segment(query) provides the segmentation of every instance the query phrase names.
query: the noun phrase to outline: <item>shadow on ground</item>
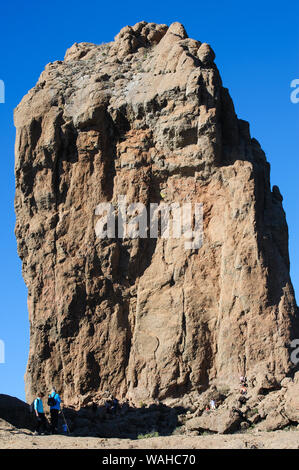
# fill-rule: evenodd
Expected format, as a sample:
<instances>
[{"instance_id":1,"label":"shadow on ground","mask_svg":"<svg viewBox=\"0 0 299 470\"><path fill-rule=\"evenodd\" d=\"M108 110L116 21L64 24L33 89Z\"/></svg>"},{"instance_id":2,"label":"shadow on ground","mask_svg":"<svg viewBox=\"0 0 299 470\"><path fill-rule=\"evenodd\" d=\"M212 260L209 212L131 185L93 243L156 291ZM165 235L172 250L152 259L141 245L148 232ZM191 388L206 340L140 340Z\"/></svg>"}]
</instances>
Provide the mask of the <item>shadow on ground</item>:
<instances>
[{"instance_id":1,"label":"shadow on ground","mask_svg":"<svg viewBox=\"0 0 299 470\"><path fill-rule=\"evenodd\" d=\"M95 408L91 407L86 407L82 408L78 411L68 408L64 408L59 421L60 428L63 429L64 419L66 420L70 433L77 436L89 436L111 438L125 438L134 439L158 435L163 436L168 436L174 433L178 425L178 416L187 411L181 407L170 408L162 404L153 404L147 407L136 408L128 407L119 407L116 412L107 411L104 406Z\"/></svg>"},{"instance_id":2,"label":"shadow on ground","mask_svg":"<svg viewBox=\"0 0 299 470\"><path fill-rule=\"evenodd\" d=\"M171 408L163 404L154 404L137 408L133 408L126 404L118 406L115 412L103 406L87 406L77 410L70 408L64 408L59 416L58 429L58 433L69 434L76 436L83 436L113 438L125 438L134 439L158 435L167 436L172 434L180 425L178 422L178 416L187 412L183 407L175 407ZM6 395L0 395L0 418L18 428L28 429L32 431L36 429L37 421L34 413L30 412L30 406L17 398ZM40 430L50 432L50 426L48 421L47 429ZM69 430L67 431L63 428L66 422Z\"/></svg>"},{"instance_id":3,"label":"shadow on ground","mask_svg":"<svg viewBox=\"0 0 299 470\"><path fill-rule=\"evenodd\" d=\"M0 418L4 420L14 426L19 428L23 428L31 430L34 430L35 424L34 416L30 412L30 408L28 404L19 399L8 395L0 394Z\"/></svg>"}]
</instances>

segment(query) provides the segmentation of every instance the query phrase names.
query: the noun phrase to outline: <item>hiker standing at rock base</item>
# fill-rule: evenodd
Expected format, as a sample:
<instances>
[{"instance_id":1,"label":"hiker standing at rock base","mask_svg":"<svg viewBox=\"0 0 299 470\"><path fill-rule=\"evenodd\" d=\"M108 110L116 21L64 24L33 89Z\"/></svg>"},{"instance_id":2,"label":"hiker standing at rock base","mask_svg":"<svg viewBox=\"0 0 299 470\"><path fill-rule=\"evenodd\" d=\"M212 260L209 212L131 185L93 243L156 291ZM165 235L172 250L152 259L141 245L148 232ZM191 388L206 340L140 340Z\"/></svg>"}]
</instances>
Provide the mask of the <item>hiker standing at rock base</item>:
<instances>
[{"instance_id":1,"label":"hiker standing at rock base","mask_svg":"<svg viewBox=\"0 0 299 470\"><path fill-rule=\"evenodd\" d=\"M47 429L47 421L44 413L43 404L42 397L43 399L43 394L41 394L34 400L33 405L34 412L35 414L37 419L36 430L36 434L40 434L41 428L44 428L44 431L48 430Z\"/></svg>"},{"instance_id":2,"label":"hiker standing at rock base","mask_svg":"<svg viewBox=\"0 0 299 470\"><path fill-rule=\"evenodd\" d=\"M51 430L52 434L54 434L58 432L58 415L59 415L61 399L59 395L56 391L55 387L53 387L48 399L48 405L50 406L51 424Z\"/></svg>"}]
</instances>

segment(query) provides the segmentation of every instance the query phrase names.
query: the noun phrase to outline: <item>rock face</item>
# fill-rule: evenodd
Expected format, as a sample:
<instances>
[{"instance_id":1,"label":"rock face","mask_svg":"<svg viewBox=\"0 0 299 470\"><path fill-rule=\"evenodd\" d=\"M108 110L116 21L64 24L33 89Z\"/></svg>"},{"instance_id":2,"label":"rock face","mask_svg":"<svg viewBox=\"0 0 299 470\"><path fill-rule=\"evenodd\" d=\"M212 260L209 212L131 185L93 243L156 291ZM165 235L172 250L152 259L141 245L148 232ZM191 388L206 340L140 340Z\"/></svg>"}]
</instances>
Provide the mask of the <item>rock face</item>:
<instances>
[{"instance_id":1,"label":"rock face","mask_svg":"<svg viewBox=\"0 0 299 470\"><path fill-rule=\"evenodd\" d=\"M182 24L175 23L170 26L142 23L123 28L112 43L97 45L88 43L74 44L67 52L64 60L47 65L34 88L25 96L15 112L16 138L16 234L28 295L31 340L26 379L26 392L28 401L39 391L46 392L54 383L68 405L78 405L99 397L107 390L121 398L125 396L136 402L185 396L193 391L204 391L211 385L231 388L237 384L241 373L246 375L252 387L273 390L294 367L290 360L290 340L298 337L298 311L289 275L288 232L279 188L270 186L269 165L258 142L250 136L248 123L237 118L228 90L223 87L210 45L189 38ZM98 238L95 231L101 217L95 211L99 203L109 202L116 206L121 194L128 203L141 202L147 207L152 203L203 203L203 246L198 249L185 249L185 238Z\"/></svg>"}]
</instances>

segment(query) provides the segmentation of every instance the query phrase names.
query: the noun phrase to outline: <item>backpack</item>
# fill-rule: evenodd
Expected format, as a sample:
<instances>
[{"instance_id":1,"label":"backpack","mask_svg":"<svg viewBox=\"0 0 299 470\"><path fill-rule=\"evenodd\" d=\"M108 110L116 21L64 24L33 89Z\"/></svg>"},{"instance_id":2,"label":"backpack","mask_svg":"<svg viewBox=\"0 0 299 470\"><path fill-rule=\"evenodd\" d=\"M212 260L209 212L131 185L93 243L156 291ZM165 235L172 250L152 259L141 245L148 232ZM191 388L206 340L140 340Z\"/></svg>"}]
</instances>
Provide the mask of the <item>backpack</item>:
<instances>
[{"instance_id":1,"label":"backpack","mask_svg":"<svg viewBox=\"0 0 299 470\"><path fill-rule=\"evenodd\" d=\"M34 413L34 408L35 398L33 401L29 406L29 411L31 414Z\"/></svg>"},{"instance_id":2,"label":"backpack","mask_svg":"<svg viewBox=\"0 0 299 470\"><path fill-rule=\"evenodd\" d=\"M47 402L50 407L52 407L56 405L56 399L53 397L49 397L48 400L48 402Z\"/></svg>"},{"instance_id":3,"label":"backpack","mask_svg":"<svg viewBox=\"0 0 299 470\"><path fill-rule=\"evenodd\" d=\"M38 400L37 398L33 400L33 401L29 406L29 410L31 414L35 412L34 405L36 400Z\"/></svg>"}]
</instances>

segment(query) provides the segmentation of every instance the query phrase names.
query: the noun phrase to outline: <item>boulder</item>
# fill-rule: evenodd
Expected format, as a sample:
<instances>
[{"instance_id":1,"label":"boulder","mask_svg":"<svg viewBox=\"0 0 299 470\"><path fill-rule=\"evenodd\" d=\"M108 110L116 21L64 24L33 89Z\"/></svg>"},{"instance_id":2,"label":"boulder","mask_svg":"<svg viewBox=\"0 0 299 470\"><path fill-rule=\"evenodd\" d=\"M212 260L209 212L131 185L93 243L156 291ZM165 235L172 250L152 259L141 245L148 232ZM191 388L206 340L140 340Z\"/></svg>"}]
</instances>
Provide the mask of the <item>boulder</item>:
<instances>
[{"instance_id":1,"label":"boulder","mask_svg":"<svg viewBox=\"0 0 299 470\"><path fill-rule=\"evenodd\" d=\"M213 50L210 45L206 43L202 43L198 50L197 55L203 64L212 64L215 59L215 54Z\"/></svg>"},{"instance_id":2,"label":"boulder","mask_svg":"<svg viewBox=\"0 0 299 470\"><path fill-rule=\"evenodd\" d=\"M285 427L290 423L290 420L284 415L280 412L274 409L267 416L264 420L257 424L255 429L261 431L273 431L284 428Z\"/></svg>"},{"instance_id":3,"label":"boulder","mask_svg":"<svg viewBox=\"0 0 299 470\"><path fill-rule=\"evenodd\" d=\"M229 409L219 409L209 412L204 412L201 416L187 421L185 426L188 431L196 431L201 432L208 431L218 433L230 433L236 431L242 421L242 417L237 413Z\"/></svg>"},{"instance_id":4,"label":"boulder","mask_svg":"<svg viewBox=\"0 0 299 470\"><path fill-rule=\"evenodd\" d=\"M296 374L293 382L288 382L287 391L286 389L285 398L285 413L289 420L295 423L299 423L299 373L297 372Z\"/></svg>"}]
</instances>

